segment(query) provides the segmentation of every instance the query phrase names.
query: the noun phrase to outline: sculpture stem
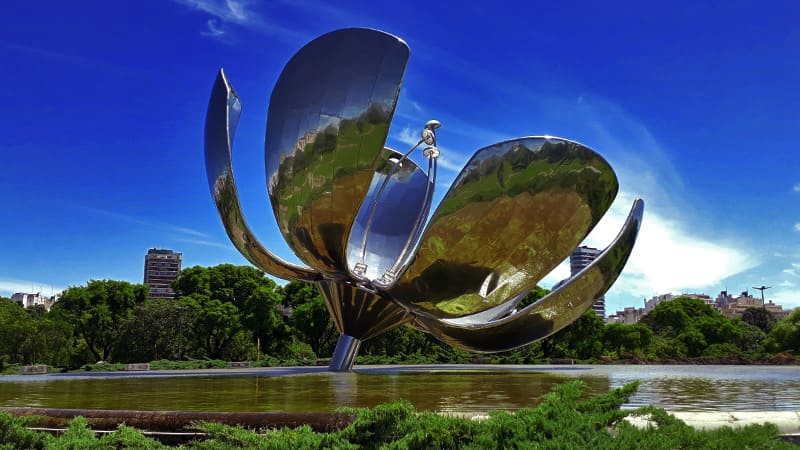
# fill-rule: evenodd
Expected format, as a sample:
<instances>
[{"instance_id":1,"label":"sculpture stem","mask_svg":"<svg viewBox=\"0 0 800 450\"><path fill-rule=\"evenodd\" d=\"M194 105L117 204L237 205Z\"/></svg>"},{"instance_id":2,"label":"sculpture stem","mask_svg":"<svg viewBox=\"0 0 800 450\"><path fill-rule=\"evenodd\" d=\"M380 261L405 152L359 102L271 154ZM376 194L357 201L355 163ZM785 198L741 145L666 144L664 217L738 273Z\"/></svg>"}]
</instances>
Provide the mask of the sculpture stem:
<instances>
[{"instance_id":1,"label":"sculpture stem","mask_svg":"<svg viewBox=\"0 0 800 450\"><path fill-rule=\"evenodd\" d=\"M346 334L342 333L339 338L329 367L329 371L336 372L350 372L353 366L362 341Z\"/></svg>"}]
</instances>

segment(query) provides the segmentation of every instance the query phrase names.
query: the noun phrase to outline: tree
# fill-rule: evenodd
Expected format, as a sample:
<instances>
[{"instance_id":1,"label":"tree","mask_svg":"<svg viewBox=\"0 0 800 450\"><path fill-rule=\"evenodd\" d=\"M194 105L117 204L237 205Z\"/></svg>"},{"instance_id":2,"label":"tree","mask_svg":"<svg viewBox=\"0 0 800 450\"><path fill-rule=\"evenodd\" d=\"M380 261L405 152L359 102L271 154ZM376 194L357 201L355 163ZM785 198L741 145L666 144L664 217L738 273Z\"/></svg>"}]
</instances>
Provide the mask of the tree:
<instances>
[{"instance_id":1,"label":"tree","mask_svg":"<svg viewBox=\"0 0 800 450\"><path fill-rule=\"evenodd\" d=\"M280 292L270 287L261 286L255 289L245 302L242 313L242 321L246 328L250 330L261 345L261 350L265 353L273 355L281 355L285 353L293 340L292 331L289 326L279 314L276 308L283 298Z\"/></svg>"},{"instance_id":2,"label":"tree","mask_svg":"<svg viewBox=\"0 0 800 450\"><path fill-rule=\"evenodd\" d=\"M310 345L316 355L332 354L334 342L337 332L322 298L314 285L307 283L294 281L289 283L283 288L284 294L284 302L287 306L292 308L290 322L302 341Z\"/></svg>"},{"instance_id":3,"label":"tree","mask_svg":"<svg viewBox=\"0 0 800 450\"><path fill-rule=\"evenodd\" d=\"M770 336L774 341L780 350L785 351L800 352L800 308L795 308L795 310L787 316L777 322L771 331Z\"/></svg>"},{"instance_id":4,"label":"tree","mask_svg":"<svg viewBox=\"0 0 800 450\"><path fill-rule=\"evenodd\" d=\"M204 351L207 356L214 359L226 359L235 360L244 359L249 356L249 352L253 346L251 341L249 348L242 345L242 341L245 336L252 337L247 335L241 321L241 314L237 307L232 303L209 298L201 294L193 294L181 298L180 302L188 307L192 312L194 319L192 330L195 341Z\"/></svg>"},{"instance_id":5,"label":"tree","mask_svg":"<svg viewBox=\"0 0 800 450\"><path fill-rule=\"evenodd\" d=\"M168 300L152 299L136 306L131 316L122 324L115 354L120 356L116 359L126 363L151 361L160 359L181 360L194 355L192 330L194 325L194 318L189 307L177 301Z\"/></svg>"},{"instance_id":6,"label":"tree","mask_svg":"<svg viewBox=\"0 0 800 450\"><path fill-rule=\"evenodd\" d=\"M30 345L26 344L26 341L35 330L32 319L26 312L21 305L6 298L0 298L0 357L14 363L20 363L24 364L29 362L27 349Z\"/></svg>"},{"instance_id":7,"label":"tree","mask_svg":"<svg viewBox=\"0 0 800 450\"><path fill-rule=\"evenodd\" d=\"M135 306L147 300L148 291L146 286L139 284L132 284L124 281L104 280L92 280L85 286L71 287L64 291L60 300L53 305L52 313L66 321L85 342L88 349L96 360L112 360L112 352L119 334L122 323L130 317Z\"/></svg>"},{"instance_id":8,"label":"tree","mask_svg":"<svg viewBox=\"0 0 800 450\"><path fill-rule=\"evenodd\" d=\"M660 303L642 319L641 323L647 326L659 337L658 341L659 355L663 351L678 356L696 357L702 355L708 345L732 342L739 336L740 330L729 320L702 300L691 298L682 297L676 299ZM670 349L671 345L675 350Z\"/></svg>"},{"instance_id":9,"label":"tree","mask_svg":"<svg viewBox=\"0 0 800 450\"><path fill-rule=\"evenodd\" d=\"M542 341L542 350L545 357L564 357L580 359L588 359L600 356L602 352L603 321L593 310L589 309L575 321L558 332Z\"/></svg>"},{"instance_id":10,"label":"tree","mask_svg":"<svg viewBox=\"0 0 800 450\"><path fill-rule=\"evenodd\" d=\"M197 266L183 270L175 280L173 286L179 299L194 299L187 303L197 315L195 319L204 321L200 328L215 330L216 337L203 336L200 343L203 348L216 354L228 352L219 346L229 345L239 332L248 329L253 342L260 341L263 349L270 353L279 353L292 342L291 331L282 317L278 314L276 307L283 299L280 288L262 272L252 267L224 264L208 268ZM225 328L217 319L217 315L227 311L231 313L229 321L235 320L238 324L229 324Z\"/></svg>"},{"instance_id":11,"label":"tree","mask_svg":"<svg viewBox=\"0 0 800 450\"><path fill-rule=\"evenodd\" d=\"M650 345L653 339L653 331L645 325L641 324L626 325L626 324L615 323L606 326L603 335L604 348L613 351L620 355L626 352L641 353L645 351Z\"/></svg>"},{"instance_id":12,"label":"tree","mask_svg":"<svg viewBox=\"0 0 800 450\"><path fill-rule=\"evenodd\" d=\"M758 328L765 333L769 333L775 323L775 320L772 314L767 310L763 308L750 307L750 308L745 309L741 317L742 321Z\"/></svg>"}]
</instances>

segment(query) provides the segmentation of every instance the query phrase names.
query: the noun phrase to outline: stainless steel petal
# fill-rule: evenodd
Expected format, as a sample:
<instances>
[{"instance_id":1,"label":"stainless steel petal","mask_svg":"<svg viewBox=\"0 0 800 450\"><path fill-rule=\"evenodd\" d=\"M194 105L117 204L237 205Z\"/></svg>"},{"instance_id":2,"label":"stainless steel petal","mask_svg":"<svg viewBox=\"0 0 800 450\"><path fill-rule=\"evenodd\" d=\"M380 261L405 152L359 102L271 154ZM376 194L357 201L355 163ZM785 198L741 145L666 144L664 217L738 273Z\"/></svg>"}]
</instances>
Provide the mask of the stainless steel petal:
<instances>
[{"instance_id":1,"label":"stainless steel petal","mask_svg":"<svg viewBox=\"0 0 800 450\"><path fill-rule=\"evenodd\" d=\"M231 156L233 138L241 111L241 105L235 92L226 78L224 72L220 70L211 93L206 119L205 132L205 157L207 177L210 190L226 231L232 243L250 262L260 269L277 277L310 281L320 278L320 273L312 269L287 262L268 251L258 241L247 225L242 212L234 179Z\"/></svg>"},{"instance_id":2,"label":"stainless steel petal","mask_svg":"<svg viewBox=\"0 0 800 450\"><path fill-rule=\"evenodd\" d=\"M449 324L461 325L480 324L503 318L513 312L517 305L530 291L529 289L511 300L494 307L485 310L477 313L464 316L446 319L441 319Z\"/></svg>"},{"instance_id":3,"label":"stainless steel petal","mask_svg":"<svg viewBox=\"0 0 800 450\"><path fill-rule=\"evenodd\" d=\"M410 159L402 159L403 154L386 148L379 160L371 185L351 230L348 245L348 267L354 278L387 283L391 283L395 280L393 274L412 253L430 209L431 199L433 191L432 180Z\"/></svg>"},{"instance_id":4,"label":"stainless steel petal","mask_svg":"<svg viewBox=\"0 0 800 450\"><path fill-rule=\"evenodd\" d=\"M326 34L309 43L287 63L277 82L270 99L265 146L267 180L271 203L280 229L289 246L303 262L333 278L348 279L346 248L352 224L370 185L377 158L382 152L396 103L409 54L407 45L397 37L379 31L364 29L345 29Z\"/></svg>"},{"instance_id":5,"label":"stainless steel petal","mask_svg":"<svg viewBox=\"0 0 800 450\"><path fill-rule=\"evenodd\" d=\"M449 318L474 314L497 306L526 292L569 255L598 222L613 201L618 189L617 179L611 167L599 154L578 143L553 137L525 137L495 144L478 151L462 171L436 211L423 235L415 258L394 287L388 290L390 295L401 303L432 317Z\"/></svg>"},{"instance_id":6,"label":"stainless steel petal","mask_svg":"<svg viewBox=\"0 0 800 450\"><path fill-rule=\"evenodd\" d=\"M644 203L641 199L636 199L626 221L617 237L592 263L561 286L533 304L506 318L482 324L458 324L449 319L437 319L418 315L415 323L424 327L437 338L454 347L475 352L495 352L509 350L548 336L558 331L571 323L592 306L595 300L604 294L613 284L623 269L633 248L642 219Z\"/></svg>"}]
</instances>

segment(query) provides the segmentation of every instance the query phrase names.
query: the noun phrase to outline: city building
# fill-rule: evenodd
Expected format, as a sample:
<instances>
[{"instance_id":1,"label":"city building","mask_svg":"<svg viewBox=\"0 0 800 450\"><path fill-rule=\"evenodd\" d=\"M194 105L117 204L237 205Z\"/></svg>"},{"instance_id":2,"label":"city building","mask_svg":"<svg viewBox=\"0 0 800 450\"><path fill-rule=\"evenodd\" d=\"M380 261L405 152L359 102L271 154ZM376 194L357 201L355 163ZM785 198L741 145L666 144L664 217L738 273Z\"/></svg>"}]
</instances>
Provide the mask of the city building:
<instances>
[{"instance_id":1,"label":"city building","mask_svg":"<svg viewBox=\"0 0 800 450\"><path fill-rule=\"evenodd\" d=\"M664 294L653 296L650 300L645 300L644 307L644 314L651 312L656 306L662 302L667 301L673 300L677 297L670 293L666 293L668 294Z\"/></svg>"},{"instance_id":2,"label":"city building","mask_svg":"<svg viewBox=\"0 0 800 450\"><path fill-rule=\"evenodd\" d=\"M23 307L28 308L38 306L43 306L46 311L50 311L52 306L60 297L60 292L49 297L40 295L42 293L27 293L19 292L12 295L11 300L18 303Z\"/></svg>"},{"instance_id":3,"label":"city building","mask_svg":"<svg viewBox=\"0 0 800 450\"><path fill-rule=\"evenodd\" d=\"M602 251L593 247L580 246L573 251L570 256L570 268L571 276L574 276L598 257ZM595 312L601 319L605 320L605 297L603 296L596 300L592 307Z\"/></svg>"},{"instance_id":4,"label":"city building","mask_svg":"<svg viewBox=\"0 0 800 450\"><path fill-rule=\"evenodd\" d=\"M775 319L780 319L790 314L792 310L785 310L781 305L775 304L771 299L766 302L760 298L753 297L748 291L743 291L738 297L734 297L726 291L721 291L717 297L715 303L717 309L728 318L741 317L745 310L749 308L762 308L770 312Z\"/></svg>"},{"instance_id":5,"label":"city building","mask_svg":"<svg viewBox=\"0 0 800 450\"><path fill-rule=\"evenodd\" d=\"M644 312L644 308L626 307L621 311L617 311L615 314L609 315L606 321L607 324L619 323L629 325L633 324L638 323L645 314Z\"/></svg>"},{"instance_id":6,"label":"city building","mask_svg":"<svg viewBox=\"0 0 800 450\"><path fill-rule=\"evenodd\" d=\"M168 249L159 249L153 248L149 249L145 257L144 276L144 284L148 285L150 298L167 299L171 299L175 297L172 287L172 282L178 275L181 269L182 254L174 252Z\"/></svg>"}]
</instances>

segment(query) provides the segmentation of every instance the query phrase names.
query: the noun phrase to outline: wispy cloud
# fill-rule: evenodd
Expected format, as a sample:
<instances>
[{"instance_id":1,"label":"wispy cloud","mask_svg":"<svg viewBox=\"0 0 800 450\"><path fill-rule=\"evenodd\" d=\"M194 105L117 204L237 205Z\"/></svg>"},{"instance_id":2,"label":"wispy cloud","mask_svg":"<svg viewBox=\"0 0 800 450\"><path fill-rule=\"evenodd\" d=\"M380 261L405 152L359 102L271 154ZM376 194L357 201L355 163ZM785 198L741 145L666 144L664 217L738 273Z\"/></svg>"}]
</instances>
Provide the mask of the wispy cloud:
<instances>
[{"instance_id":1,"label":"wispy cloud","mask_svg":"<svg viewBox=\"0 0 800 450\"><path fill-rule=\"evenodd\" d=\"M276 36L288 41L299 40L307 40L309 36L294 29L285 27L269 20L252 6L255 2L243 0L175 0L176 2L196 11L212 16L206 23L206 29L200 34L219 39L224 39L229 33L231 26L236 26Z\"/></svg>"},{"instance_id":2,"label":"wispy cloud","mask_svg":"<svg viewBox=\"0 0 800 450\"><path fill-rule=\"evenodd\" d=\"M203 35L213 37L218 37L222 36L225 32L220 28L218 19L212 19L207 20L207 24L208 30L200 33Z\"/></svg>"},{"instance_id":3,"label":"wispy cloud","mask_svg":"<svg viewBox=\"0 0 800 450\"><path fill-rule=\"evenodd\" d=\"M36 55L56 62L93 68L98 70L129 73L132 69L98 60L86 58L79 55L49 50L11 42L6 42L0 41L0 48Z\"/></svg>"},{"instance_id":4,"label":"wispy cloud","mask_svg":"<svg viewBox=\"0 0 800 450\"><path fill-rule=\"evenodd\" d=\"M201 239L178 238L177 241L186 243L199 245L211 247L219 248L227 250L235 250L231 244L223 244L218 242Z\"/></svg>"},{"instance_id":5,"label":"wispy cloud","mask_svg":"<svg viewBox=\"0 0 800 450\"><path fill-rule=\"evenodd\" d=\"M798 184L795 184L793 188L794 192L799 192L800 194L800 183L796 183Z\"/></svg>"},{"instance_id":6,"label":"wispy cloud","mask_svg":"<svg viewBox=\"0 0 800 450\"><path fill-rule=\"evenodd\" d=\"M92 212L107 217L130 223L144 226L150 228L154 228L179 234L189 235L191 236L203 238L209 238L208 234L186 227L169 224L145 218L137 217L110 211L93 208L88 208Z\"/></svg>"},{"instance_id":7,"label":"wispy cloud","mask_svg":"<svg viewBox=\"0 0 800 450\"><path fill-rule=\"evenodd\" d=\"M17 292L32 293L40 292L44 295L50 295L51 292L55 293L63 291L63 288L56 287L48 284L34 281L0 278L0 294L4 294L6 296L10 296Z\"/></svg>"},{"instance_id":8,"label":"wispy cloud","mask_svg":"<svg viewBox=\"0 0 800 450\"><path fill-rule=\"evenodd\" d=\"M794 227L795 231L800 232L800 222L796 223L795 223Z\"/></svg>"}]
</instances>

